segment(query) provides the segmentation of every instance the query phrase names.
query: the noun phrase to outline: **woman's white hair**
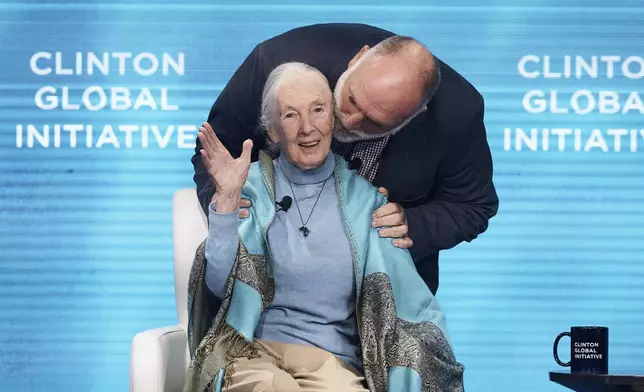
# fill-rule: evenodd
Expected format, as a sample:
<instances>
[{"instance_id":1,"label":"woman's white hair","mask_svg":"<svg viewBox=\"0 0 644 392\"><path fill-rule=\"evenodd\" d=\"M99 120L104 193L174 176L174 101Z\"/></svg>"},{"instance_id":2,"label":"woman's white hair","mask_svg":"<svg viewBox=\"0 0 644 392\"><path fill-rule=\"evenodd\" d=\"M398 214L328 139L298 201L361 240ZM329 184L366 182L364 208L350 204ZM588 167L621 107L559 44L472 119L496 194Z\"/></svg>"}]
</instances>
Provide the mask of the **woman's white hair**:
<instances>
[{"instance_id":1,"label":"woman's white hair","mask_svg":"<svg viewBox=\"0 0 644 392\"><path fill-rule=\"evenodd\" d=\"M265 139L266 145L270 153L275 156L279 154L279 145L272 142L268 136L269 129L276 130L280 125L280 111L277 99L277 91L282 81L295 74L312 73L323 80L328 84L327 78L317 69L304 63L298 62L288 62L280 65L271 71L267 79L263 89L260 113L258 134Z\"/></svg>"}]
</instances>

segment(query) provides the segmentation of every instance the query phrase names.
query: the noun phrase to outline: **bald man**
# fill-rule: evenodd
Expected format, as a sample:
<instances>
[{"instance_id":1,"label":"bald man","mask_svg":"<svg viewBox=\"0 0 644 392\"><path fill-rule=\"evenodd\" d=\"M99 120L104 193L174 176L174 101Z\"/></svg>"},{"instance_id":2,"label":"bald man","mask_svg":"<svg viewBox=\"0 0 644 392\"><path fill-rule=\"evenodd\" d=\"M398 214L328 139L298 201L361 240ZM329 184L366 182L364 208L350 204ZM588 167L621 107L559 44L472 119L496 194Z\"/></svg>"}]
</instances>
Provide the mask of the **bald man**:
<instances>
[{"instance_id":1,"label":"bald man","mask_svg":"<svg viewBox=\"0 0 644 392\"><path fill-rule=\"evenodd\" d=\"M257 151L266 147L263 138L257 135L262 91L267 77L274 68L285 62L303 62L320 70L327 78L334 92L337 119L334 135L333 151L344 157L358 173L388 193L390 203L375 211L373 226L379 228L382 236L392 238L396 246L409 249L419 273L434 294L438 288L438 252L472 240L487 229L489 219L497 213L498 200L492 180L493 168L483 120L484 102L479 92L459 74L433 55L419 41L371 26L359 24L319 24L294 29L258 44L235 73L211 108L208 121L221 141L234 157L239 157L245 139L254 140L253 161L258 159ZM192 160L200 203L206 214L215 190L202 161L199 141ZM277 201L287 195L276 195Z\"/></svg>"}]
</instances>

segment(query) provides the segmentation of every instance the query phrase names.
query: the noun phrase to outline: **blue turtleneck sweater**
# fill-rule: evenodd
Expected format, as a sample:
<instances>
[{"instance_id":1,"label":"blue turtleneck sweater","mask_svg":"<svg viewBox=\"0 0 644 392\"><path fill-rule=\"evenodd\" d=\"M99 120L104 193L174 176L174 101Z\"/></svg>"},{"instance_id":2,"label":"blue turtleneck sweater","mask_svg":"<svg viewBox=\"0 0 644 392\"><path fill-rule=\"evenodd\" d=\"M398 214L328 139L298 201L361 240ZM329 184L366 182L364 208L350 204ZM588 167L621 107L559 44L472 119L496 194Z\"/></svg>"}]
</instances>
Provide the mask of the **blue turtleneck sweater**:
<instances>
[{"instance_id":1,"label":"blue turtleneck sweater","mask_svg":"<svg viewBox=\"0 0 644 392\"><path fill-rule=\"evenodd\" d=\"M311 170L303 171L292 164L282 155L274 161L276 196L279 201L285 196L293 197L292 207L286 212L278 212L268 231L268 240L271 252L275 282L275 295L272 304L263 312L255 335L257 339L314 346L328 351L357 368L362 369L358 353L359 344L355 314L355 278L350 249L341 218L333 175L335 156L330 154L322 166ZM207 269L206 280L208 288L217 296L221 298L236 255L238 241L237 232L240 221L237 213L218 214L213 203L209 211L209 232L206 247ZM307 226L311 233L305 238L299 230L308 217ZM319 200L313 209L319 194Z\"/></svg>"}]
</instances>

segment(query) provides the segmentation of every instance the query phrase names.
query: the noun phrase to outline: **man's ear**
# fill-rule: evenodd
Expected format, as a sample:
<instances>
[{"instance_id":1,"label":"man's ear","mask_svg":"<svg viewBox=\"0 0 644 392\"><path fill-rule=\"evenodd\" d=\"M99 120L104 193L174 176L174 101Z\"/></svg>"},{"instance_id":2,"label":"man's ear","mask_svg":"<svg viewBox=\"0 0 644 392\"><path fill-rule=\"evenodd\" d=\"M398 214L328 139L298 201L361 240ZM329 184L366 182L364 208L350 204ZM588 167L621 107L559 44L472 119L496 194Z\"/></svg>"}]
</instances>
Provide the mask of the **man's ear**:
<instances>
[{"instance_id":1,"label":"man's ear","mask_svg":"<svg viewBox=\"0 0 644 392\"><path fill-rule=\"evenodd\" d=\"M371 48L367 45L366 45L361 48L361 49L350 61L348 65L349 69L350 68L370 49Z\"/></svg>"}]
</instances>

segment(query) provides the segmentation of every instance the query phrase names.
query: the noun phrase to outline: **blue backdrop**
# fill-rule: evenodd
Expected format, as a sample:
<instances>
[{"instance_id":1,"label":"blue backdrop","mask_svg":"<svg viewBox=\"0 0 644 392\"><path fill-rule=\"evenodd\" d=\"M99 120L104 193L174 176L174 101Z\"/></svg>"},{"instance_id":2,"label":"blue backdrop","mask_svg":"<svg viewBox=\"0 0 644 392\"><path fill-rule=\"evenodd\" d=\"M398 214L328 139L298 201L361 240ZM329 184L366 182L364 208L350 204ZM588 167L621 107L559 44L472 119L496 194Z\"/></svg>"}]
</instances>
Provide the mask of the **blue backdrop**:
<instances>
[{"instance_id":1,"label":"blue backdrop","mask_svg":"<svg viewBox=\"0 0 644 392\"><path fill-rule=\"evenodd\" d=\"M482 237L442 254L440 299L446 311L458 358L465 364L467 391L547 392L564 389L548 383L547 371L557 367L552 358L552 338L572 325L604 325L610 327L610 368L617 373L644 369L644 159L643 90L644 8L641 1L567 0L556 6L545 0L503 1L447 0L372 0L309 2L294 0L270 1L60 1L54 2L0 1L0 391L127 391L130 344L137 331L176 323L173 289L171 199L177 189L193 186L190 160L196 128L237 66L258 42L296 26L329 21L363 22L417 37L476 86L486 98L486 122L495 164L495 181L501 201L500 212Z\"/></svg>"}]
</instances>

